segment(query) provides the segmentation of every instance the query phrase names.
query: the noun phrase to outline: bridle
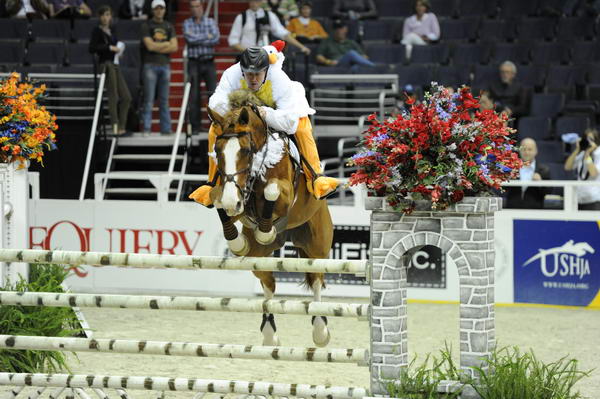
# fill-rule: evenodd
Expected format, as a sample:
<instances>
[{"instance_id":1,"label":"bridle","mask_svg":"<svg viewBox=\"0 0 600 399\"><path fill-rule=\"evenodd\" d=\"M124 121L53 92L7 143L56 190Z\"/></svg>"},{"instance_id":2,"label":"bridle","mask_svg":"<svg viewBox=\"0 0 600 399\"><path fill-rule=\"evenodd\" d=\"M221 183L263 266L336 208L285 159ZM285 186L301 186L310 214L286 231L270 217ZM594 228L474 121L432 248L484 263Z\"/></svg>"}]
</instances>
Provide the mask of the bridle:
<instances>
[{"instance_id":1,"label":"bridle","mask_svg":"<svg viewBox=\"0 0 600 399\"><path fill-rule=\"evenodd\" d=\"M253 191L253 187L256 180L257 175L250 172L244 188L240 187L235 178L236 176L247 173L251 170L253 163L254 157L258 150L255 142L253 139L252 132L248 130L244 130L236 133L227 133L217 136L216 140L236 138L240 139L245 136L249 136L250 144L250 156L248 166L231 174L227 174L217 163L217 175L223 179L224 183L232 182L238 190L242 198L244 206L245 206ZM257 117L260 119L264 126L267 138L263 147L263 151L268 151L268 136L272 135L271 129L267 126L266 122L261 115L256 104L248 104ZM263 157L263 162L264 164L265 157Z\"/></svg>"}]
</instances>

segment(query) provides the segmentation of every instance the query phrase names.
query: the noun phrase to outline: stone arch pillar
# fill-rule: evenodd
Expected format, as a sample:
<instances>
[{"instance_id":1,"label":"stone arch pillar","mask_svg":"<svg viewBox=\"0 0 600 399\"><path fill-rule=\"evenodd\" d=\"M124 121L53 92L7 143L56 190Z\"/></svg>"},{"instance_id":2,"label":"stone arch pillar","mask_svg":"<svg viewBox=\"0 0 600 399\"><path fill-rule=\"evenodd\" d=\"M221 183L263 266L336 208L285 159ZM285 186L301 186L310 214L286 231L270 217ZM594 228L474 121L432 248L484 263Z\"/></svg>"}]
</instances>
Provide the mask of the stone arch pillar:
<instances>
[{"instance_id":1,"label":"stone arch pillar","mask_svg":"<svg viewBox=\"0 0 600 399\"><path fill-rule=\"evenodd\" d=\"M428 201L418 201L414 213L407 215L393 210L383 198L368 197L366 204L367 209L372 211L371 222L371 300L372 312L370 321L371 335L371 383L372 395L386 394L384 380L397 379L400 373L400 368L408 366L407 302L407 269L408 261L403 258L406 252L415 247L431 245L441 248L442 253L452 258L458 270L460 289L460 366L463 371L472 375L474 366L482 366L493 348L495 340L494 311L494 212L501 209L501 199L472 197L443 211L432 210ZM440 348L431 348L434 352Z\"/></svg>"}]
</instances>

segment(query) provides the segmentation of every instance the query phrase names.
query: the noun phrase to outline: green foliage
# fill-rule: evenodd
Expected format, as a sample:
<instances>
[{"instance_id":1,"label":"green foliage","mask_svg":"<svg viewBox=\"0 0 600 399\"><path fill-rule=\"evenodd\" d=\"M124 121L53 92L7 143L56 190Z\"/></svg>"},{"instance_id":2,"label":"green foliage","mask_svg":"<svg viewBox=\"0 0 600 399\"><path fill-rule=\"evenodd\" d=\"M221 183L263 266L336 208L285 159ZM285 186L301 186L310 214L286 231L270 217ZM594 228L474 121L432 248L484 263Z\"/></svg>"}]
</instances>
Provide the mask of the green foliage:
<instances>
[{"instance_id":1,"label":"green foliage","mask_svg":"<svg viewBox=\"0 0 600 399\"><path fill-rule=\"evenodd\" d=\"M75 314L70 308L50 307L13 306L1 305L0 310L0 334L13 335L44 336L60 337L72 336L81 331ZM56 372L68 368L65 355L61 352L29 350L0 350L0 372ZM31 265L29 277L30 283L26 282L22 279L13 287L1 287L0 291L39 292L64 292L61 285L69 273L61 265Z\"/></svg>"},{"instance_id":2,"label":"green foliage","mask_svg":"<svg viewBox=\"0 0 600 399\"><path fill-rule=\"evenodd\" d=\"M446 344L444 349L440 351L440 358L428 353L423 364L416 366L417 356L412 359L408 367L401 369L399 379L388 383L387 387L390 397L408 399L433 399L444 398L451 399L458 398L462 389L452 393L446 394L438 393L437 388L439 383L444 380L451 380L458 381L461 373L451 357L451 348Z\"/></svg>"},{"instance_id":3,"label":"green foliage","mask_svg":"<svg viewBox=\"0 0 600 399\"><path fill-rule=\"evenodd\" d=\"M493 352L491 358L486 361L487 371L480 368L476 369L477 376L480 380L480 385L473 385L474 389L481 395L482 399L575 399L583 397L577 392L573 392L574 385L584 377L589 376L590 372L579 370L577 360L564 357L554 362L545 364L537 358L532 351L522 354L517 347L504 347Z\"/></svg>"},{"instance_id":4,"label":"green foliage","mask_svg":"<svg viewBox=\"0 0 600 399\"><path fill-rule=\"evenodd\" d=\"M517 347L504 347L493 351L491 357L485 361L483 368L475 368L475 378L471 378L462 373L451 358L451 350L447 343L438 358L428 354L422 364L416 366L416 357L411 361L408 367L401 370L398 380L388 382L387 389L391 397L406 399L426 399L459 398L460 391L449 394L437 393L437 385L444 380L459 381L465 385L470 385L484 399L578 399L583 397L577 392L573 392L575 384L591 372L579 370L577 360L564 357L554 362L545 363L536 358L533 352L521 353Z\"/></svg>"}]
</instances>

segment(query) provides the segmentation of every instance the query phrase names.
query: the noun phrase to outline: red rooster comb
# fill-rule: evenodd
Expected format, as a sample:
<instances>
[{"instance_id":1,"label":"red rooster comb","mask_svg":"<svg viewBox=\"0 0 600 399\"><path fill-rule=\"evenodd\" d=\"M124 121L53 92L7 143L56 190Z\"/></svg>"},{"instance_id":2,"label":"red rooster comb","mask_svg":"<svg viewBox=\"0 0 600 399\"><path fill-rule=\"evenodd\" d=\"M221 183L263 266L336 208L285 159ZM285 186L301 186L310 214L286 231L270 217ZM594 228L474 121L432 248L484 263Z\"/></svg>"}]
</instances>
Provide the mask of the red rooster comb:
<instances>
[{"instance_id":1,"label":"red rooster comb","mask_svg":"<svg viewBox=\"0 0 600 399\"><path fill-rule=\"evenodd\" d=\"M271 45L276 48L278 52L282 52L286 44L286 42L281 40L277 40L273 42L272 41Z\"/></svg>"}]
</instances>

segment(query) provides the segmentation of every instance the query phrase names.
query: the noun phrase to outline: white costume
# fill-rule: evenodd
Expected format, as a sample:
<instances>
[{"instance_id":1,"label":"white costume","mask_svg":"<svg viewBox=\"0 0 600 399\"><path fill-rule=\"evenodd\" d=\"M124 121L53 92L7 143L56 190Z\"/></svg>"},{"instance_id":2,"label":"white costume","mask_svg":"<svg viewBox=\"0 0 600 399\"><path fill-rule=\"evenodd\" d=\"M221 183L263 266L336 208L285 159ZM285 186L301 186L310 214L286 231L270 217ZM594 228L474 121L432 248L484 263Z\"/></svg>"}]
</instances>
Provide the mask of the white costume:
<instances>
[{"instance_id":1,"label":"white costume","mask_svg":"<svg viewBox=\"0 0 600 399\"><path fill-rule=\"evenodd\" d=\"M306 98L305 90L301 83L291 80L279 66L275 65L269 67L265 82L257 93L260 98L267 103L260 95L263 90L270 91L270 97L273 101L274 108L266 106L261 107L265 112L265 118L268 125L277 130L290 134L294 134L298 126L299 118L314 114L315 110L310 107ZM244 80L240 64L238 62L225 70L214 93L209 100L209 107L221 115L225 115L229 110L229 102L228 97L231 92L241 89Z\"/></svg>"}]
</instances>

